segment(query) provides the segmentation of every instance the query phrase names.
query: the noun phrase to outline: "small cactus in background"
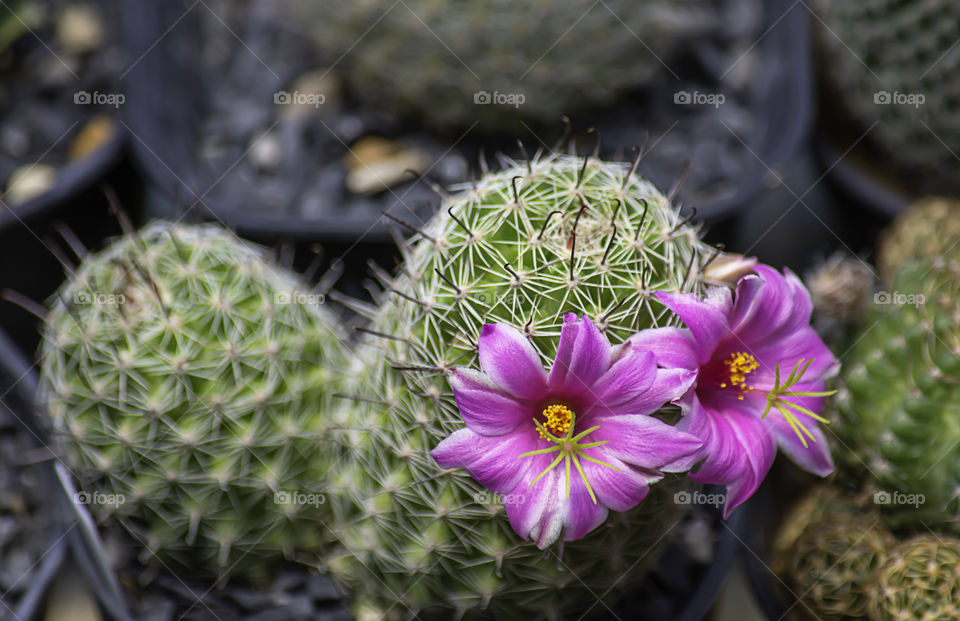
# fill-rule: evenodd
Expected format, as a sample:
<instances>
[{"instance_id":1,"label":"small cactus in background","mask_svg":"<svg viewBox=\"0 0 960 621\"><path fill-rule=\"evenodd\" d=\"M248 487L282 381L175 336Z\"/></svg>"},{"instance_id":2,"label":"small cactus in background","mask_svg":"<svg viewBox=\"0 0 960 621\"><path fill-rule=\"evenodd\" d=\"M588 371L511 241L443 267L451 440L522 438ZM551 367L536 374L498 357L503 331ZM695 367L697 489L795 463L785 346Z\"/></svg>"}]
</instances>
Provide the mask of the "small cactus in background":
<instances>
[{"instance_id":1,"label":"small cactus in background","mask_svg":"<svg viewBox=\"0 0 960 621\"><path fill-rule=\"evenodd\" d=\"M784 520L774 548L774 570L784 578L791 594L790 604L799 596L800 602L795 605L801 617L826 621L839 621L863 617L866 612L873 577L886 560L889 549L894 545L894 538L873 513L858 506L834 487L816 486Z\"/></svg>"},{"instance_id":2,"label":"small cactus in background","mask_svg":"<svg viewBox=\"0 0 960 621\"><path fill-rule=\"evenodd\" d=\"M933 262L939 259L960 258L960 201L938 197L928 197L920 200L911 205L881 236L877 248L877 263L880 274L885 283L890 283L898 270L911 261Z\"/></svg>"},{"instance_id":3,"label":"small cactus in background","mask_svg":"<svg viewBox=\"0 0 960 621\"><path fill-rule=\"evenodd\" d=\"M318 453L318 441L328 433L328 404L342 368L341 331L335 319L291 273L268 263L262 250L215 226L189 226L156 222L139 232L125 235L100 252L88 256L52 300L42 343L42 397L64 449L67 463L82 482L82 498L98 517L118 519L148 556L221 575L265 573L264 561L281 554L315 553L322 530L316 525L324 500L321 482L329 464Z\"/></svg>"},{"instance_id":4,"label":"small cactus in background","mask_svg":"<svg viewBox=\"0 0 960 621\"><path fill-rule=\"evenodd\" d=\"M815 268L806 278L815 310L825 316L842 322L855 323L863 319L868 307L873 287L874 276L871 269L863 260L837 253Z\"/></svg>"},{"instance_id":5,"label":"small cactus in background","mask_svg":"<svg viewBox=\"0 0 960 621\"><path fill-rule=\"evenodd\" d=\"M902 543L891 551L886 561L879 570L871 589L868 611L870 621L919 621L950 620L960 618L960 540L931 534L920 535Z\"/></svg>"},{"instance_id":6,"label":"small cactus in background","mask_svg":"<svg viewBox=\"0 0 960 621\"><path fill-rule=\"evenodd\" d=\"M451 1L413 0L394 5L374 0L329 0L321 5L297 0L329 62L342 69L356 96L377 104L388 100L426 124L466 127L478 120L500 125L508 114L553 122L581 106L610 103L619 92L648 84L652 78L664 74L676 51L714 28L718 18L709 4L690 0L613 0L592 6L574 0L517 2L498 0Z\"/></svg>"},{"instance_id":7,"label":"small cactus in background","mask_svg":"<svg viewBox=\"0 0 960 621\"><path fill-rule=\"evenodd\" d=\"M894 526L957 520L958 514L957 491L960 487L960 430L956 423L960 414L960 286L960 261L939 259L933 263L911 262L899 272L890 291L877 293L861 332L855 339L855 345L845 359L843 385L838 398L837 434L854 451L847 463L849 473L862 480L866 470L878 479L878 502Z\"/></svg>"},{"instance_id":8,"label":"small cactus in background","mask_svg":"<svg viewBox=\"0 0 960 621\"><path fill-rule=\"evenodd\" d=\"M326 565L333 575L352 588L357 618L473 618L560 617L591 606L590 589L607 603L644 576L680 511L672 495L686 483L673 476L653 486L648 497L630 511L614 514L586 538L542 551L512 531L501 502L461 470L443 470L429 452L463 423L444 373L454 367L477 367L477 341L485 323L509 324L523 330L545 360L554 354L566 312L588 315L614 344L645 327L675 325L678 319L650 294L655 290L701 290L702 268L713 254L661 193L632 172L630 165L566 156L549 156L526 162L507 162L506 169L459 188L403 251L405 262L395 278L380 272L384 294L357 354L358 365L337 420L343 450L331 492L340 547L328 555Z\"/></svg>"},{"instance_id":9,"label":"small cactus in background","mask_svg":"<svg viewBox=\"0 0 960 621\"><path fill-rule=\"evenodd\" d=\"M823 25L820 29L824 72L841 103L858 121L868 141L876 141L889 159L905 170L904 178L914 183L919 191L954 193L960 188L960 180L955 173L956 154L960 152L960 90L955 78L960 68L960 54L955 47L960 19L960 1L928 2L922 0L817 0L816 5Z\"/></svg>"}]
</instances>

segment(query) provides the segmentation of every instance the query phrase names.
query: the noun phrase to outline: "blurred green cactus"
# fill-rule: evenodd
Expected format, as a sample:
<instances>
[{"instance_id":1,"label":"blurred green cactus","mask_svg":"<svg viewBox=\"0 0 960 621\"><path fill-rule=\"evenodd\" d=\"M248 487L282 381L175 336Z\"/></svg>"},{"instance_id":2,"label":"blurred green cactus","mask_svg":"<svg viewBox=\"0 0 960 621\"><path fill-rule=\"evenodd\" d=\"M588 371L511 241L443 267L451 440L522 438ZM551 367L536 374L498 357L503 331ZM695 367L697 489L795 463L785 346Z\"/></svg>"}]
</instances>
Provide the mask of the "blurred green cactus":
<instances>
[{"instance_id":1,"label":"blurred green cactus","mask_svg":"<svg viewBox=\"0 0 960 621\"><path fill-rule=\"evenodd\" d=\"M568 0L509 2L502 0L411 0L398 4L376 0L329 0L321 4L296 0L321 48L352 85L354 94L374 104L390 103L426 124L465 127L478 120L487 126L500 125L511 115L553 122L583 106L610 103L619 92L647 84L655 77L667 73L675 52L714 29L719 18L710 4L693 0L610 0L600 5Z\"/></svg>"},{"instance_id":2,"label":"blurred green cactus","mask_svg":"<svg viewBox=\"0 0 960 621\"><path fill-rule=\"evenodd\" d=\"M871 590L868 612L870 621L920 621L951 620L960 618L960 540L928 533L920 535L902 543L890 552L886 562L879 570Z\"/></svg>"}]
</instances>

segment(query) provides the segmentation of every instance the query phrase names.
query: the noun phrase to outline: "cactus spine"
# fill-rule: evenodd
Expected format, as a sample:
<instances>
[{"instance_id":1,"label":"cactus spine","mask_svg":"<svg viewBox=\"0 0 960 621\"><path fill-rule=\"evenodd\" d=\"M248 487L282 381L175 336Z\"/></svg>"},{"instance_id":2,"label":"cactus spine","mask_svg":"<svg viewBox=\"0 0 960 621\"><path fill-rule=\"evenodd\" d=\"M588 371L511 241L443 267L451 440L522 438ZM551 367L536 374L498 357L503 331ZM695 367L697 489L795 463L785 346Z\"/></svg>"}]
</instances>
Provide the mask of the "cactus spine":
<instances>
[{"instance_id":1,"label":"cactus spine","mask_svg":"<svg viewBox=\"0 0 960 621\"><path fill-rule=\"evenodd\" d=\"M354 608L359 618L404 618L412 613L428 618L517 618L528 614L555 619L590 606L589 589L607 602L643 577L679 513L670 496L683 479L670 479L654 486L646 499L630 512L615 514L586 539L543 552L511 531L501 504L462 471L441 471L428 452L444 437L462 425L443 371L455 366L477 365L476 341L484 323L507 323L524 329L545 359L554 354L564 312L586 313L617 343L641 328L676 324L675 318L649 293L655 289L700 290L702 267L711 252L659 192L625 165L567 156L549 156L526 162L507 162L504 170L456 189L414 242L403 248L405 263L395 278L379 272L385 290L370 326L371 335L358 349L358 378L348 390L352 398L338 413L343 449L332 494L340 547L326 558L329 570L354 590Z\"/></svg>"},{"instance_id":2,"label":"cactus spine","mask_svg":"<svg viewBox=\"0 0 960 621\"><path fill-rule=\"evenodd\" d=\"M329 404L342 364L341 330L332 314L309 297L310 291L285 270L268 264L262 251L219 228L154 222L139 233L125 235L97 254L89 255L52 300L41 351L43 397L71 468L79 477L93 511L100 519L118 519L148 556L221 575L263 573L265 561L280 554L315 553L322 531L315 526L323 498L319 483L329 464L318 454L317 443L327 434Z\"/></svg>"}]
</instances>

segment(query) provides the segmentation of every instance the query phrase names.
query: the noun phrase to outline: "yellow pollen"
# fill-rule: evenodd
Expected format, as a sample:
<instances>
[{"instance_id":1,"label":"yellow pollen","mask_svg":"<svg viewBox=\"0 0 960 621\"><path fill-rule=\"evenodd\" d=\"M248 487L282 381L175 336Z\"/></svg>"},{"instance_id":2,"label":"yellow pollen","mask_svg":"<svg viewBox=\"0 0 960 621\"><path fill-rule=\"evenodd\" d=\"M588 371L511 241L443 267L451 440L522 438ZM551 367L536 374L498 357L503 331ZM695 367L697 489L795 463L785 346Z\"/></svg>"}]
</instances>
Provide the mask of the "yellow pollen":
<instances>
[{"instance_id":1,"label":"yellow pollen","mask_svg":"<svg viewBox=\"0 0 960 621\"><path fill-rule=\"evenodd\" d=\"M744 399L744 393L755 389L746 384L746 376L753 372L758 368L759 364L752 355L745 352L731 353L729 360L724 360L724 364L729 367L729 379L731 387L737 388L739 393L737 398L740 400ZM727 382L723 382L719 385L724 389L728 386Z\"/></svg>"},{"instance_id":2,"label":"yellow pollen","mask_svg":"<svg viewBox=\"0 0 960 621\"><path fill-rule=\"evenodd\" d=\"M573 416L573 412L565 406L557 404L553 404L544 409L542 413L546 420L543 426L555 436L562 437L569 431ZM545 439L549 437L540 429L540 437Z\"/></svg>"}]
</instances>

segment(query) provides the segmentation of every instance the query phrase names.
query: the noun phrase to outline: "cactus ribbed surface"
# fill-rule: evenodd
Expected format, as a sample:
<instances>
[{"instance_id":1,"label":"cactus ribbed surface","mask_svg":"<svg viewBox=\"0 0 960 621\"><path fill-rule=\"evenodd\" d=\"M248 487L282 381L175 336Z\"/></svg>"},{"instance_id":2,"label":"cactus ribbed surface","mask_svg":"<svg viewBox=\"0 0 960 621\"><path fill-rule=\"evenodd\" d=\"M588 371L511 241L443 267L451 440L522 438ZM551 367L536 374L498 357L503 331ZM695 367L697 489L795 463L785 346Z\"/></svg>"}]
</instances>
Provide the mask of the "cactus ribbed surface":
<instances>
[{"instance_id":1,"label":"cactus ribbed surface","mask_svg":"<svg viewBox=\"0 0 960 621\"><path fill-rule=\"evenodd\" d=\"M388 101L428 124L466 127L478 120L499 125L510 112L552 123L586 104L607 104L622 90L643 86L660 74L669 75L667 65L677 50L708 33L718 20L710 4L693 0L613 0L593 5L573 0L511 2L503 0L408 0L399 4L377 0L332 0L319 4L297 0L321 49L350 82L354 95L378 105Z\"/></svg>"},{"instance_id":2,"label":"cactus ribbed surface","mask_svg":"<svg viewBox=\"0 0 960 621\"><path fill-rule=\"evenodd\" d=\"M865 464L885 495L877 501L894 525L929 524L958 518L957 492L960 486L960 308L960 262L939 260L933 263L911 262L901 269L889 292L878 294L852 351L848 354L844 368L844 386L838 397L837 433L855 453L848 463L849 471L862 477Z\"/></svg>"},{"instance_id":3,"label":"cactus ribbed surface","mask_svg":"<svg viewBox=\"0 0 960 621\"><path fill-rule=\"evenodd\" d=\"M921 535L902 543L891 551L886 562L879 570L872 588L868 611L869 621L928 621L951 620L960 618L960 540L930 533Z\"/></svg>"},{"instance_id":4,"label":"cactus ribbed surface","mask_svg":"<svg viewBox=\"0 0 960 621\"><path fill-rule=\"evenodd\" d=\"M843 105L860 121L861 132L871 128L868 138L884 148L884 154L908 173L905 177L925 192L956 193L960 185L956 173L956 153L960 153L960 85L956 79L960 66L960 51L954 46L960 34L960 1L932 2L921 0L817 0L818 13L825 26L820 30L826 76Z\"/></svg>"},{"instance_id":5,"label":"cactus ribbed surface","mask_svg":"<svg viewBox=\"0 0 960 621\"><path fill-rule=\"evenodd\" d=\"M318 442L327 432L330 399L344 367L341 331L332 313L312 300L310 290L284 269L270 264L261 249L240 241L230 232L214 226L189 226L155 222L139 232L121 237L104 250L89 256L53 298L42 345L42 395L70 466L81 481L85 501L99 517L120 520L148 556L215 574L250 575L267 572L264 562L281 554L315 553L323 530L316 523L323 514L322 479L330 465L318 452Z\"/></svg>"},{"instance_id":6,"label":"cactus ribbed surface","mask_svg":"<svg viewBox=\"0 0 960 621\"><path fill-rule=\"evenodd\" d=\"M477 367L476 343L484 323L506 323L523 329L548 364L554 356L565 312L585 313L616 343L644 327L676 325L676 318L649 293L654 290L700 290L701 269L712 254L661 193L630 171L630 165L564 156L549 156L528 162L508 162L505 169L454 191L417 239L404 248L405 263L396 277L379 274L385 288L381 304L369 328L373 334L359 346L354 381L338 414L343 447L331 493L341 547L328 557L327 566L336 577L352 588L358 618L407 618L412 612L427 618L560 618L596 604L590 591L608 603L643 577L680 513L671 496L685 481L674 476L652 487L650 494L635 510L615 514L586 538L542 551L513 533L500 502L461 470L441 470L428 452L463 424L443 372L453 367Z\"/></svg>"}]
</instances>

